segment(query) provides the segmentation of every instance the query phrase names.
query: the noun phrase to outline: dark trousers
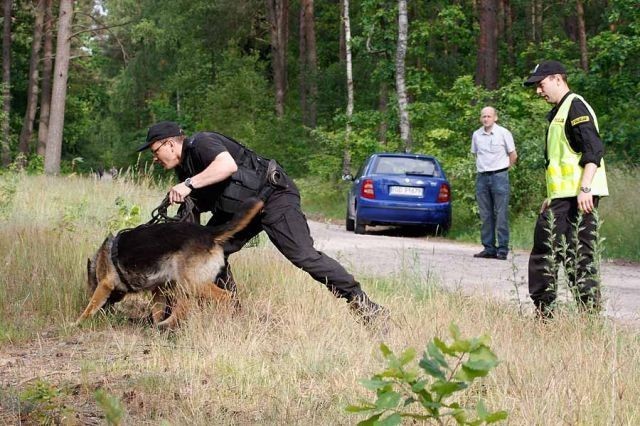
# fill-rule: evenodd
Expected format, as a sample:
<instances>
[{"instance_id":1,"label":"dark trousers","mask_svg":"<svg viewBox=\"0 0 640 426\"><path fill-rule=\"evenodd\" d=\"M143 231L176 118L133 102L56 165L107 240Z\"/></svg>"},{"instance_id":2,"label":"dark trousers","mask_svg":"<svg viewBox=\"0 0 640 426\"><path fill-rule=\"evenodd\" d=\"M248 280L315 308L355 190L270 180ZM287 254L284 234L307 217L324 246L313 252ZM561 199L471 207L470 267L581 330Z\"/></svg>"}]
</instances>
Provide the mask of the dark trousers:
<instances>
[{"instance_id":1,"label":"dark trousers","mask_svg":"<svg viewBox=\"0 0 640 426\"><path fill-rule=\"evenodd\" d=\"M289 188L277 190L266 200L263 212L259 215L244 229L238 233L224 245L225 259L231 254L237 252L252 238L264 230L277 249L290 261L296 266L308 273L317 281L323 284L338 297L346 298L349 302L363 293L359 283L335 260L314 248L307 221L300 207L300 195L293 182L289 180ZM235 283L231 274L231 269L227 263L226 269L218 278L216 282L219 286L235 292ZM215 215L206 226L214 226L229 218Z\"/></svg>"},{"instance_id":2,"label":"dark trousers","mask_svg":"<svg viewBox=\"0 0 640 426\"><path fill-rule=\"evenodd\" d=\"M557 293L557 278L559 266L564 265L568 278L570 288L574 292L580 308L600 309L600 290L597 267L594 261L594 250L597 242L595 233L597 228L596 218L593 213L583 215L579 228L576 228L579 216L576 196L569 198L553 199L547 209L539 215L535 227L533 248L530 255L528 271L530 296L539 312L545 313L552 309ZM594 196L594 206L598 206L599 198ZM550 215L552 214L554 224L552 229L550 225ZM566 244L566 250L562 248L564 240Z\"/></svg>"},{"instance_id":3,"label":"dark trousers","mask_svg":"<svg viewBox=\"0 0 640 426\"><path fill-rule=\"evenodd\" d=\"M510 193L509 172L506 170L498 173L490 174L478 173L476 180L476 199L478 203L480 218L482 222L481 233L481 240L485 251L494 255L498 252L506 254L509 250L509 203Z\"/></svg>"}]
</instances>

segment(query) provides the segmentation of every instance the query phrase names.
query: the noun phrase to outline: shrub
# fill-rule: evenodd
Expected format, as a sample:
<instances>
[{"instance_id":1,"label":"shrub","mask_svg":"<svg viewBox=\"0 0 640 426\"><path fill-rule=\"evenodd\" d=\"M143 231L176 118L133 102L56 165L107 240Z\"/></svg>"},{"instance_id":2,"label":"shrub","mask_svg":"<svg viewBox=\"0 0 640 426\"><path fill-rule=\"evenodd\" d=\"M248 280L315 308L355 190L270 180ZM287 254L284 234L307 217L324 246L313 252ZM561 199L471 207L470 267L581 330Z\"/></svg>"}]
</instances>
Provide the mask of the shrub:
<instances>
[{"instance_id":1,"label":"shrub","mask_svg":"<svg viewBox=\"0 0 640 426\"><path fill-rule=\"evenodd\" d=\"M459 424L468 424L473 425L494 423L507 418L507 412L503 411L489 412L480 398L475 408L477 418L472 420L467 416L472 407L464 407L458 402L448 401L455 393L467 389L477 378L486 376L498 363L498 359L489 347L489 338L485 336L471 339L463 339L457 326L453 323L449 330L454 341L449 345L436 337L428 345L419 364L422 372L408 365L417 357L414 348L407 348L400 356L396 356L384 343L380 348L387 363L387 368L370 379L360 381L366 388L376 392L377 397L374 402L363 402L359 405L351 405L346 408L348 412L371 415L358 425L393 425L400 424L404 418L419 420L437 420L440 424L445 417L452 417ZM410 410L409 405L420 404L419 410ZM447 361L447 357L454 362Z\"/></svg>"}]
</instances>

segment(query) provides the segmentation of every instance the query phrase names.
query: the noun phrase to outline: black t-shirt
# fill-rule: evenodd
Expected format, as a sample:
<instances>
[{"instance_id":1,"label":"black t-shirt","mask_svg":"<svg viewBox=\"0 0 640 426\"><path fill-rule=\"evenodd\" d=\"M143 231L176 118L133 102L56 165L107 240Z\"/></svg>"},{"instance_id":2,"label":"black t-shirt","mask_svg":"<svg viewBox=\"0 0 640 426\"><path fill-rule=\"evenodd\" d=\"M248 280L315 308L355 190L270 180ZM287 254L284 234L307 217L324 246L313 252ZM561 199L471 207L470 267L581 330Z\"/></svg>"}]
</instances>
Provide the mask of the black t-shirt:
<instances>
[{"instance_id":1,"label":"black t-shirt","mask_svg":"<svg viewBox=\"0 0 640 426\"><path fill-rule=\"evenodd\" d=\"M595 124L594 119L584 102L578 98L574 98L569 109L567 120L565 124L565 134L571 147L574 151L582 154L579 164L583 167L588 163L595 163L599 168L604 152L604 147ZM572 92L568 92L563 98L560 103L553 108L546 117L550 123L558 112L559 107ZM545 145L545 157L548 166L548 158Z\"/></svg>"},{"instance_id":2,"label":"black t-shirt","mask_svg":"<svg viewBox=\"0 0 640 426\"><path fill-rule=\"evenodd\" d=\"M211 164L220 153L224 152L228 152L238 164L240 157L244 151L241 145L234 141L220 134L211 132L200 132L195 134L190 138L186 138L183 143L181 163L175 170L177 176L180 181L184 181L187 177L191 177L201 172ZM200 188L194 189L190 195L195 200L195 204L201 212L213 210L216 201L228 183L228 178L227 180L211 185Z\"/></svg>"}]
</instances>

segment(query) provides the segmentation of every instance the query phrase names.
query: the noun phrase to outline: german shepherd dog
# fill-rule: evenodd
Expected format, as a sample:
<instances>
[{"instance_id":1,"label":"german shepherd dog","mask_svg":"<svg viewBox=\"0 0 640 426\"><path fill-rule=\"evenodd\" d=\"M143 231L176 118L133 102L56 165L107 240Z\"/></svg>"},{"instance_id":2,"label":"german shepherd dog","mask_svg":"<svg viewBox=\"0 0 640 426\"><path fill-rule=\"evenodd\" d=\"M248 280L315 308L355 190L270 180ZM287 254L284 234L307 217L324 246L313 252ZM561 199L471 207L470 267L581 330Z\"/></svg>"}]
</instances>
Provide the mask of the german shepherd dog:
<instances>
[{"instance_id":1,"label":"german shepherd dog","mask_svg":"<svg viewBox=\"0 0 640 426\"><path fill-rule=\"evenodd\" d=\"M188 222L174 222L143 225L107 237L92 259L88 259L88 286L92 296L86 308L77 321L76 325L93 315L106 304L114 303L122 299L126 294L149 290L153 293L152 314L153 323L160 329L172 329L187 316L189 308L188 296L195 296L210 300L229 301L232 293L215 285L215 279L225 265L223 247L226 241L249 224L263 207L263 201L252 199L245 202L242 210L229 222L218 227L211 228ZM166 294L171 294L171 311L169 317L165 319Z\"/></svg>"}]
</instances>

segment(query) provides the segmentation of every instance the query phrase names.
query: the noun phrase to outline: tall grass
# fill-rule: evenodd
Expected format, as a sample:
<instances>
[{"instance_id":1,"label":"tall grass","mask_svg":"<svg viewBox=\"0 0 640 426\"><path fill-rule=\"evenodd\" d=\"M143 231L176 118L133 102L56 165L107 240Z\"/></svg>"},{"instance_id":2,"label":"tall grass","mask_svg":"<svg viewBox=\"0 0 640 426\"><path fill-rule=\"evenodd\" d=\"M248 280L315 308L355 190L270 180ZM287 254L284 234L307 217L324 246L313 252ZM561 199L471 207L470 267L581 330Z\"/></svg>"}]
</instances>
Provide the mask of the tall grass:
<instances>
[{"instance_id":1,"label":"tall grass","mask_svg":"<svg viewBox=\"0 0 640 426\"><path fill-rule=\"evenodd\" d=\"M637 190L640 179L640 167L632 167L624 169L607 170L610 196L602 199L600 204L601 218L603 219L602 234L606 239L604 257L640 261L640 214L640 195Z\"/></svg>"},{"instance_id":2,"label":"tall grass","mask_svg":"<svg viewBox=\"0 0 640 426\"><path fill-rule=\"evenodd\" d=\"M361 398L374 399L357 381L379 371L384 364L377 348L382 339L395 351L411 346L420 350L436 335L445 339L450 322L458 324L464 336L491 335L492 347L502 362L492 374L466 393L462 402L473 403L480 395L491 409L508 410L510 425L609 424L639 424L640 416L640 336L636 330L605 320L560 313L552 323L540 323L518 313L517 306L440 290L432 277L417 275L409 267L385 278L358 275L367 291L391 310L394 319L386 335L369 332L355 321L342 302L289 263L270 246L248 248L231 257L243 306L236 316L214 306L202 306L175 334L162 334L144 325L122 322L111 316L100 316L80 329L67 327L85 305L85 262L105 237L105 225L116 210L115 199L119 196L142 207L144 218L162 198L162 191L120 182L98 182L87 179L18 176L19 188L29 188L28 193L19 192L0 228L0 361L17 359L0 371L0 424L16 424L22 420L18 411L20 393L36 376L51 383L64 394L64 404L78 415L79 423L98 412L93 391L98 387L117 397L123 404L125 424L285 424L354 424L363 418L345 413L344 406ZM41 360L38 368L27 364Z\"/></svg>"}]
</instances>

